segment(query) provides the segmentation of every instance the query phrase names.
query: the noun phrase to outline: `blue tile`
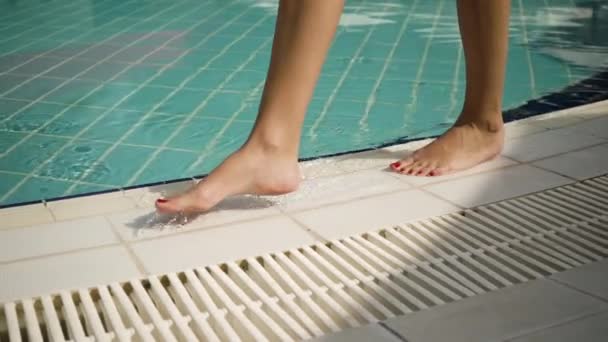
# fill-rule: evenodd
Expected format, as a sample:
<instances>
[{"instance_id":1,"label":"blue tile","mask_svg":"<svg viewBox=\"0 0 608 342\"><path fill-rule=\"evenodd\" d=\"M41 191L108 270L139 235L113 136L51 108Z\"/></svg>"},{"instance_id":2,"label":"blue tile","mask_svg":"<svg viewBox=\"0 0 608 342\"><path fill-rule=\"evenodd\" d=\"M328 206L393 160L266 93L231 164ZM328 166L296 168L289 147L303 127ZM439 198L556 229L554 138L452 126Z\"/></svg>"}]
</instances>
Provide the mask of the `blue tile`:
<instances>
[{"instance_id":1,"label":"blue tile","mask_svg":"<svg viewBox=\"0 0 608 342\"><path fill-rule=\"evenodd\" d=\"M115 110L103 115L103 119L98 121L81 135L80 138L85 139L89 139L109 141L114 141L119 139L131 129L131 127L143 117L144 113L131 111L118 110Z\"/></svg>"},{"instance_id":2,"label":"blue tile","mask_svg":"<svg viewBox=\"0 0 608 342\"><path fill-rule=\"evenodd\" d=\"M61 179L80 179L86 173L90 172L91 166L92 168L96 161L112 144L110 143L105 143L77 140L64 149L61 153L54 158L35 174L37 175Z\"/></svg>"},{"instance_id":3,"label":"blue tile","mask_svg":"<svg viewBox=\"0 0 608 342\"><path fill-rule=\"evenodd\" d=\"M200 89L213 90L219 87L228 77L233 71L228 70L218 69L206 69L199 73L194 77L186 83L186 87L196 89Z\"/></svg>"},{"instance_id":4,"label":"blue tile","mask_svg":"<svg viewBox=\"0 0 608 342\"><path fill-rule=\"evenodd\" d=\"M91 107L73 106L51 122L50 120L45 127L40 130L40 133L46 134L66 136L72 137L78 134L94 121L98 119L105 111L104 109L90 108Z\"/></svg>"},{"instance_id":5,"label":"blue tile","mask_svg":"<svg viewBox=\"0 0 608 342\"><path fill-rule=\"evenodd\" d=\"M153 114L144 119L126 139L124 143L131 144L157 146L162 145L167 138L173 133L185 118L183 116L173 115L165 115Z\"/></svg>"},{"instance_id":6,"label":"blue tile","mask_svg":"<svg viewBox=\"0 0 608 342\"><path fill-rule=\"evenodd\" d=\"M25 141L6 155L0 158L0 170L28 173L38 167L45 162L60 148L67 143L67 139L35 135ZM37 151L34 153L31 151Z\"/></svg>"},{"instance_id":7,"label":"blue tile","mask_svg":"<svg viewBox=\"0 0 608 342\"><path fill-rule=\"evenodd\" d=\"M54 91L48 95L44 97L44 101L55 102L67 104L74 104L83 99L87 96L94 90L100 86L98 82L87 80L72 80Z\"/></svg>"},{"instance_id":8,"label":"blue tile","mask_svg":"<svg viewBox=\"0 0 608 342\"><path fill-rule=\"evenodd\" d=\"M131 83L138 84L145 82L155 76L160 69L160 67L153 66L147 65L136 65L133 66L125 72L119 75L115 80L117 82Z\"/></svg>"},{"instance_id":9,"label":"blue tile","mask_svg":"<svg viewBox=\"0 0 608 342\"><path fill-rule=\"evenodd\" d=\"M103 185L91 184L79 184L74 187L67 195L80 195L101 192L103 191L116 190L116 188Z\"/></svg>"},{"instance_id":10,"label":"blue tile","mask_svg":"<svg viewBox=\"0 0 608 342\"><path fill-rule=\"evenodd\" d=\"M12 115L20 110L27 105L29 105L29 101L22 101L3 99L0 98L0 119L4 119Z\"/></svg>"},{"instance_id":11,"label":"blue tile","mask_svg":"<svg viewBox=\"0 0 608 342\"><path fill-rule=\"evenodd\" d=\"M199 155L195 153L189 152L170 150L162 150L150 165L146 169L136 181L137 184L142 184L159 182L190 177L195 175L186 172L192 163L197 159Z\"/></svg>"},{"instance_id":12,"label":"blue tile","mask_svg":"<svg viewBox=\"0 0 608 342\"><path fill-rule=\"evenodd\" d=\"M174 114L189 114L193 112L201 103L205 101L209 95L209 91L182 89L173 95L166 101L157 109L158 112Z\"/></svg>"},{"instance_id":13,"label":"blue tile","mask_svg":"<svg viewBox=\"0 0 608 342\"><path fill-rule=\"evenodd\" d=\"M50 78L38 77L20 86L7 94L7 97L18 99L31 100L35 100L52 91L59 87L65 80L59 79Z\"/></svg>"},{"instance_id":14,"label":"blue tile","mask_svg":"<svg viewBox=\"0 0 608 342\"><path fill-rule=\"evenodd\" d=\"M11 204L28 202L33 201L38 201L42 199L46 200L64 196L64 193L72 183L65 181L40 178L33 177L29 179L15 191L12 195L8 197L6 201Z\"/></svg>"},{"instance_id":15,"label":"blue tile","mask_svg":"<svg viewBox=\"0 0 608 342\"><path fill-rule=\"evenodd\" d=\"M263 83L267 75L263 72L252 70L242 70L235 74L235 76L226 83L223 87L224 90L228 90L249 92L253 90L259 86L263 87Z\"/></svg>"},{"instance_id":16,"label":"blue tile","mask_svg":"<svg viewBox=\"0 0 608 342\"><path fill-rule=\"evenodd\" d=\"M37 103L17 114L9 120L0 123L0 129L10 131L31 132L40 128L61 111L65 108L60 105L41 103Z\"/></svg>"},{"instance_id":17,"label":"blue tile","mask_svg":"<svg viewBox=\"0 0 608 342\"><path fill-rule=\"evenodd\" d=\"M168 144L169 147L197 151L203 151L207 145L220 131L226 122L225 120L201 118L194 118L190 123L183 128Z\"/></svg>"},{"instance_id":18,"label":"blue tile","mask_svg":"<svg viewBox=\"0 0 608 342\"><path fill-rule=\"evenodd\" d=\"M183 68L178 68L172 67L164 70L163 73L157 76L149 82L150 85L164 86L168 86L175 87L181 84L185 79L193 74L193 72L191 69Z\"/></svg>"},{"instance_id":19,"label":"blue tile","mask_svg":"<svg viewBox=\"0 0 608 342\"><path fill-rule=\"evenodd\" d=\"M137 85L111 84L106 84L101 88L82 100L77 103L81 105L86 105L104 107L110 108L116 104L133 91L137 88Z\"/></svg>"},{"instance_id":20,"label":"blue tile","mask_svg":"<svg viewBox=\"0 0 608 342\"><path fill-rule=\"evenodd\" d=\"M4 195L13 189L25 176L8 173L4 173L0 171L0 177L2 180L0 183L0 198L4 197ZM0 205L12 204L12 202L4 200L6 201L0 201Z\"/></svg>"},{"instance_id":21,"label":"blue tile","mask_svg":"<svg viewBox=\"0 0 608 342\"><path fill-rule=\"evenodd\" d=\"M208 116L228 118L232 117L237 112L241 109L245 99L242 94L225 92L219 92L210 98L200 114L200 116Z\"/></svg>"},{"instance_id":22,"label":"blue tile","mask_svg":"<svg viewBox=\"0 0 608 342\"><path fill-rule=\"evenodd\" d=\"M138 90L119 105L118 108L131 110L146 111L150 110L158 104L162 102L172 91L172 89L160 87L145 86Z\"/></svg>"},{"instance_id":23,"label":"blue tile","mask_svg":"<svg viewBox=\"0 0 608 342\"><path fill-rule=\"evenodd\" d=\"M131 178L142 166L154 152L154 149L150 148L119 145L110 153L106 159L99 163L85 179L86 182L101 184L110 184L123 185L127 183Z\"/></svg>"},{"instance_id":24,"label":"blue tile","mask_svg":"<svg viewBox=\"0 0 608 342\"><path fill-rule=\"evenodd\" d=\"M5 75L0 75L0 94L2 94L20 85L30 78L31 76L20 75L4 74Z\"/></svg>"}]
</instances>

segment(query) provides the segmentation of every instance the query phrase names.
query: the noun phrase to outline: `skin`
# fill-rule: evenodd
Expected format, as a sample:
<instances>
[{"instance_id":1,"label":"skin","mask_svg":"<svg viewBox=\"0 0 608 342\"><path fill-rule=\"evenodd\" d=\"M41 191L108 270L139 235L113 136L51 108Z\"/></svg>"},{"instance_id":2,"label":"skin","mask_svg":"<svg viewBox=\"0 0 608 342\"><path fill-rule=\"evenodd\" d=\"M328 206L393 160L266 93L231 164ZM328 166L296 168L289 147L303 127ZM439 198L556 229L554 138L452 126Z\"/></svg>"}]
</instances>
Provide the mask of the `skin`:
<instances>
[{"instance_id":1,"label":"skin","mask_svg":"<svg viewBox=\"0 0 608 342\"><path fill-rule=\"evenodd\" d=\"M256 123L246 143L229 157L203 180L183 194L156 201L157 211L164 213L194 213L208 211L226 197L241 194L276 195L296 191L301 179L298 164L298 155L301 132L306 110L337 27L344 4L344 0L280 0L270 65ZM459 23L465 53L467 82L464 105L460 117L451 129L433 142L390 166L395 172L421 176L436 176L470 168L495 157L502 149L504 134L501 109L508 40L509 0L458 0Z\"/></svg>"}]
</instances>

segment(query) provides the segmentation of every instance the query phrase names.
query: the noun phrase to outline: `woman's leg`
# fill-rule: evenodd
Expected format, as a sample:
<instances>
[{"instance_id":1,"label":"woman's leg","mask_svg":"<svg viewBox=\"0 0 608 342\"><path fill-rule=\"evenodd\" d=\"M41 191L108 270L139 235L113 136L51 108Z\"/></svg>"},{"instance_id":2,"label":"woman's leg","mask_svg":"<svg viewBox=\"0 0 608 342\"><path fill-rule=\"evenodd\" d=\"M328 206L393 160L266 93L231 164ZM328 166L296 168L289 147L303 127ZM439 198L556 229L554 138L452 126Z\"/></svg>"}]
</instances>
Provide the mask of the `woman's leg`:
<instances>
[{"instance_id":1,"label":"woman's leg","mask_svg":"<svg viewBox=\"0 0 608 342\"><path fill-rule=\"evenodd\" d=\"M510 0L458 0L458 10L459 22L466 62L466 93L462 113L453 127L432 143L415 152L412 156L391 165L394 170L406 174L424 176L435 176L469 168L493 158L501 152L504 136L502 116L502 102L508 43L508 27L510 7Z\"/></svg>"},{"instance_id":2,"label":"woman's leg","mask_svg":"<svg viewBox=\"0 0 608 342\"><path fill-rule=\"evenodd\" d=\"M239 194L256 194L273 195L290 192L297 188L300 181L298 157L301 129L306 111L325 58L334 36L344 4L344 0L280 0L270 65L257 119L253 130L244 146L229 157L208 176L187 192L178 196L158 200L156 204L158 210L162 212L199 212L208 210L228 196Z\"/></svg>"}]
</instances>

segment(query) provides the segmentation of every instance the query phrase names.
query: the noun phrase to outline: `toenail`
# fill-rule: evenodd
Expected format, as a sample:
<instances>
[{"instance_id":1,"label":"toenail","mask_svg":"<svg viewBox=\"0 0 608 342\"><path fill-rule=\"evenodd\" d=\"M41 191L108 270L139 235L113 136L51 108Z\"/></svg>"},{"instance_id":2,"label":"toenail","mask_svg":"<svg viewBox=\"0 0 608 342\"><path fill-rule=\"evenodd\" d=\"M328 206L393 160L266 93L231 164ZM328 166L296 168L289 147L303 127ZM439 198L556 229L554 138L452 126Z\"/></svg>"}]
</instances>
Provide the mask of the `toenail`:
<instances>
[{"instance_id":1,"label":"toenail","mask_svg":"<svg viewBox=\"0 0 608 342\"><path fill-rule=\"evenodd\" d=\"M394 162L396 163L392 163L391 166L395 168L396 168L400 167L401 163L399 162Z\"/></svg>"},{"instance_id":2,"label":"toenail","mask_svg":"<svg viewBox=\"0 0 608 342\"><path fill-rule=\"evenodd\" d=\"M166 199L157 199L157 203L165 203L169 201Z\"/></svg>"}]
</instances>

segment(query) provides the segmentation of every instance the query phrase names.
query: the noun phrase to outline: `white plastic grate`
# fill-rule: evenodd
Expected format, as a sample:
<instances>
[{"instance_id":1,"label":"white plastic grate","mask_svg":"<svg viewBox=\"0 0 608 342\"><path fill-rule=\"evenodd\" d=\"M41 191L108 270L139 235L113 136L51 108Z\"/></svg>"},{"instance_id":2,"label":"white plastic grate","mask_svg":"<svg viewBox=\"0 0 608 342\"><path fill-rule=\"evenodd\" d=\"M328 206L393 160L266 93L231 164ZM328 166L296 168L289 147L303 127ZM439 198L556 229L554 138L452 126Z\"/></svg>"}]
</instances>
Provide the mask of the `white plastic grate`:
<instances>
[{"instance_id":1,"label":"white plastic grate","mask_svg":"<svg viewBox=\"0 0 608 342\"><path fill-rule=\"evenodd\" d=\"M288 251L127 282L15 301L0 306L0 341L251 341L278 341L303 340L330 332L371 323L535 279L605 258L608 254L608 177L604 176L531 195L439 217Z\"/></svg>"}]
</instances>

